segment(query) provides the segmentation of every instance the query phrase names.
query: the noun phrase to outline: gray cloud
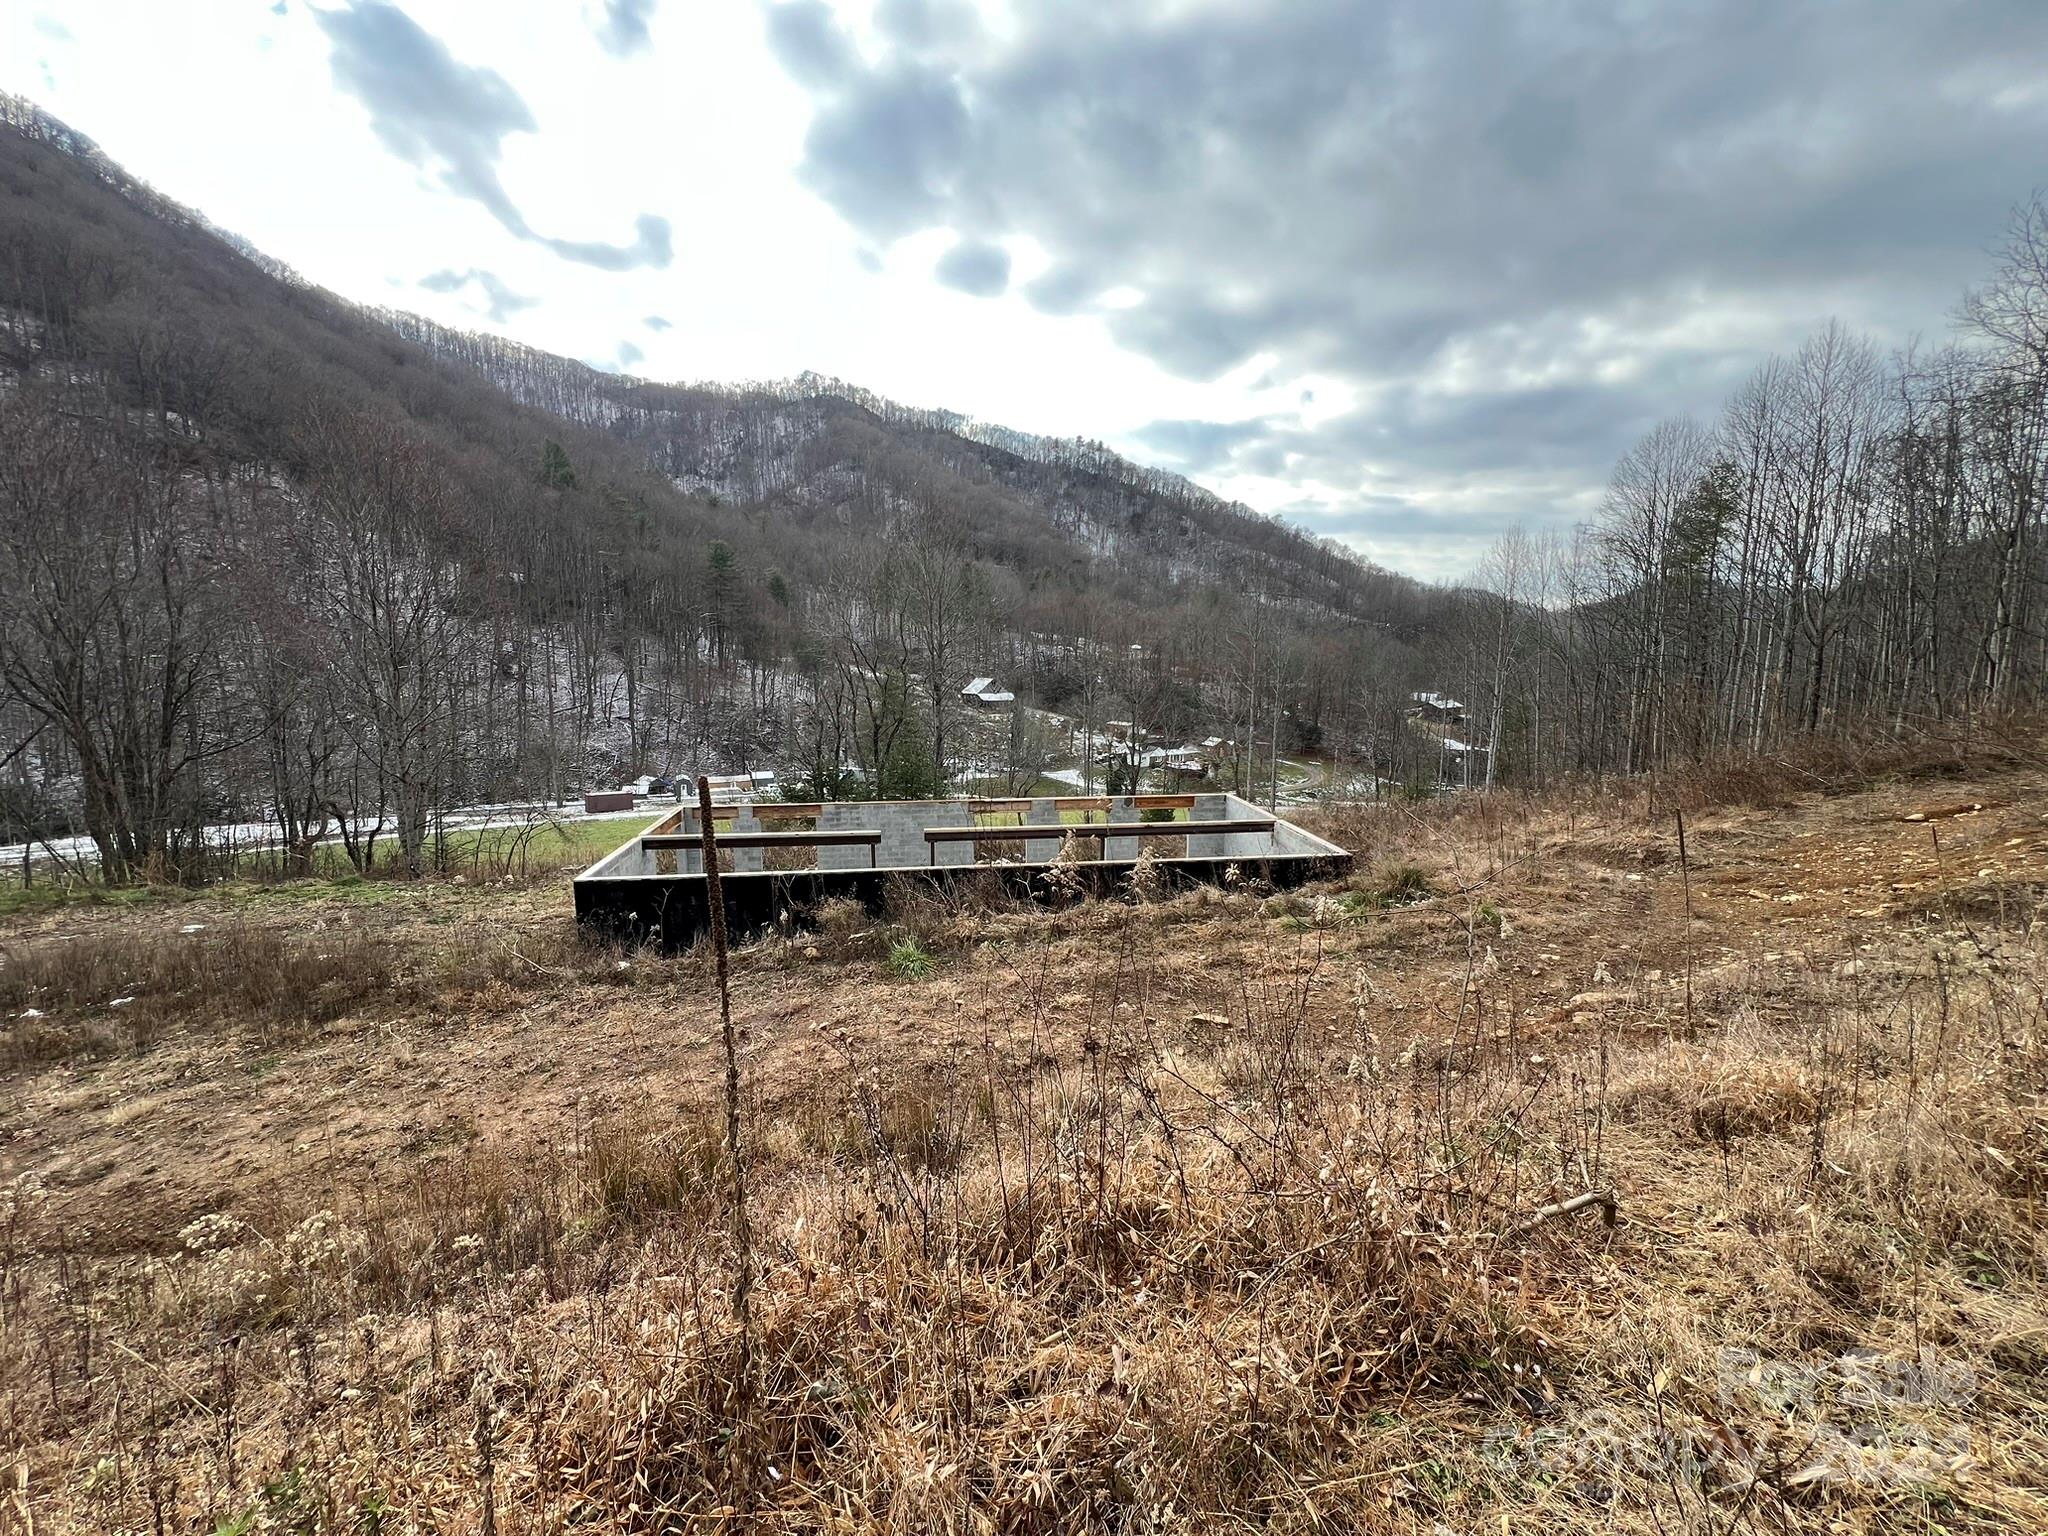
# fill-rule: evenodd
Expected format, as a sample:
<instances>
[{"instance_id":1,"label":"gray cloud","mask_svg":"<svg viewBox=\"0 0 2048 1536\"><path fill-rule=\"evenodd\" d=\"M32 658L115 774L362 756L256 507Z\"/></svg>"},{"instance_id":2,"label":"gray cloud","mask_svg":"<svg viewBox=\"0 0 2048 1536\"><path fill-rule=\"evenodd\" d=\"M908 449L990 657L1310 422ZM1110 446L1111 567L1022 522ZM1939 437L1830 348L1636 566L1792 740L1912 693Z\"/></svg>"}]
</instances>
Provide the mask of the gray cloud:
<instances>
[{"instance_id":1,"label":"gray cloud","mask_svg":"<svg viewBox=\"0 0 2048 1536\"><path fill-rule=\"evenodd\" d=\"M640 362L644 357L644 351L637 345L629 340L622 340L618 345L616 355L620 368L630 367Z\"/></svg>"},{"instance_id":2,"label":"gray cloud","mask_svg":"<svg viewBox=\"0 0 2048 1536\"><path fill-rule=\"evenodd\" d=\"M483 295L486 315L494 322L502 322L514 314L539 304L537 298L516 293L493 273L483 269L472 268L464 271L445 269L430 274L419 281L420 288L439 293L454 293L474 284Z\"/></svg>"},{"instance_id":3,"label":"gray cloud","mask_svg":"<svg viewBox=\"0 0 2048 1536\"><path fill-rule=\"evenodd\" d=\"M1071 262L1052 267L1024 287L1023 292L1032 305L1045 313L1064 316L1080 312L1106 285L1085 269Z\"/></svg>"},{"instance_id":4,"label":"gray cloud","mask_svg":"<svg viewBox=\"0 0 2048 1536\"><path fill-rule=\"evenodd\" d=\"M564 240L534 231L503 186L497 167L507 135L537 131L537 124L519 94L494 70L464 65L398 7L380 0L358 0L346 8L313 12L332 49L331 65L336 83L370 109L372 129L388 151L418 168L436 173L447 189L481 204L514 236L544 246L563 258L611 270L667 265L673 256L669 221L643 213L636 222L636 239L628 244Z\"/></svg>"},{"instance_id":5,"label":"gray cloud","mask_svg":"<svg viewBox=\"0 0 2048 1536\"><path fill-rule=\"evenodd\" d=\"M1287 475L1432 510L1464 501L1476 523L1510 487L1530 518L1575 516L1638 427L1679 410L1710 410L1746 368L1836 312L1891 339L1941 326L2016 202L2039 180L2048 126L2048 12L2034 0L1816 7L1743 0L1652 6L1617 0L1567 7L1498 0L1308 0L1141 9L1070 0L1020 8L1000 37L937 4L884 0L864 58L821 8L782 6L769 14L784 67L813 94L802 176L864 237L882 244L930 227L955 230L962 245L1029 236L1052 263L1023 293L1047 313L1099 313L1116 342L1187 378L1211 379L1265 353L1276 389L1331 377L1364 404L1311 430L1296 419L1230 442L1191 432L1148 445L1223 473L1279 464ZM1143 296L1135 306L1102 308L1117 287Z\"/></svg>"},{"instance_id":6,"label":"gray cloud","mask_svg":"<svg viewBox=\"0 0 2048 1536\"><path fill-rule=\"evenodd\" d=\"M888 240L946 219L968 149L970 122L965 108L946 75L911 63L893 71L881 89L858 88L833 96L814 119L806 138L805 180L859 227ZM787 51L777 48L787 65Z\"/></svg>"},{"instance_id":7,"label":"gray cloud","mask_svg":"<svg viewBox=\"0 0 2048 1536\"><path fill-rule=\"evenodd\" d=\"M673 259L672 225L665 217L643 213L635 219L636 238L630 245L548 238L540 242L563 258L606 270L619 271L647 267L666 268Z\"/></svg>"},{"instance_id":8,"label":"gray cloud","mask_svg":"<svg viewBox=\"0 0 2048 1536\"><path fill-rule=\"evenodd\" d=\"M1468 571L1487 542L1518 522L1539 524L1587 516L1617 456L1666 414L1661 402L1696 385L1696 360L1674 355L1649 366L1629 390L1581 381L1456 395L1397 381L1382 387L1370 404L1310 425L1293 411L1235 421L1165 420L1152 422L1129 435L1128 451L1162 457L1172 469L1195 476L1246 475L1333 488L1334 500L1299 500L1279 510L1316 532L1347 540L1386 566L1439 576ZM1723 369L1706 369L1716 399L1738 382L1732 358Z\"/></svg>"},{"instance_id":9,"label":"gray cloud","mask_svg":"<svg viewBox=\"0 0 2048 1536\"><path fill-rule=\"evenodd\" d=\"M934 265L934 276L941 284L978 297L993 297L1002 293L1008 288L1011 262L1008 252L1001 245L972 240L961 240L944 252Z\"/></svg>"},{"instance_id":10,"label":"gray cloud","mask_svg":"<svg viewBox=\"0 0 2048 1536\"><path fill-rule=\"evenodd\" d=\"M606 0L603 19L598 28L600 43L610 52L623 58L644 49L650 44L649 23L659 0Z\"/></svg>"},{"instance_id":11,"label":"gray cloud","mask_svg":"<svg viewBox=\"0 0 2048 1536\"><path fill-rule=\"evenodd\" d=\"M1209 473L1229 466L1236 451L1271 439L1272 423L1257 418L1238 422L1216 422L1196 420L1158 420L1136 431L1135 440L1147 449L1172 461L1172 467L1189 474Z\"/></svg>"},{"instance_id":12,"label":"gray cloud","mask_svg":"<svg viewBox=\"0 0 2048 1536\"><path fill-rule=\"evenodd\" d=\"M658 315L648 315L642 322L647 329L657 332L664 332L672 328L672 322L665 317Z\"/></svg>"},{"instance_id":13,"label":"gray cloud","mask_svg":"<svg viewBox=\"0 0 2048 1536\"><path fill-rule=\"evenodd\" d=\"M875 23L896 45L914 51L960 45L974 40L980 32L980 24L971 6L956 0L881 0L875 10Z\"/></svg>"},{"instance_id":14,"label":"gray cloud","mask_svg":"<svg viewBox=\"0 0 2048 1536\"><path fill-rule=\"evenodd\" d=\"M812 88L830 88L850 78L859 68L858 56L823 0L789 0L770 9L767 14L767 35L770 48L786 72L799 83Z\"/></svg>"},{"instance_id":15,"label":"gray cloud","mask_svg":"<svg viewBox=\"0 0 2048 1536\"><path fill-rule=\"evenodd\" d=\"M1468 574L1479 564L1488 546L1512 529L1529 525L1528 504L1520 486L1495 496L1453 497L1433 506L1419 506L1408 498L1396 496L1361 496L1332 503L1300 501L1278 507L1279 514L1314 534L1337 540L1363 552L1378 565L1430 578L1456 578ZM1554 494L1554 487L1529 487L1538 495Z\"/></svg>"}]
</instances>

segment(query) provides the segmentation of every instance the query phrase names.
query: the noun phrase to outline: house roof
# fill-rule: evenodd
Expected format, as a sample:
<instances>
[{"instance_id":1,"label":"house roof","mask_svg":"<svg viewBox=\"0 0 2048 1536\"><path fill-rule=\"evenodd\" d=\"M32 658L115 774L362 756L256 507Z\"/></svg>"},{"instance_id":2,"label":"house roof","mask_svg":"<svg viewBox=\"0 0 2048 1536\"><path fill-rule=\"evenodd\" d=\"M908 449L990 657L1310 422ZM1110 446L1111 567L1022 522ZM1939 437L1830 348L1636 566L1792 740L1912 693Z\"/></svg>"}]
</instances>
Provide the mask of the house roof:
<instances>
[{"instance_id":1,"label":"house roof","mask_svg":"<svg viewBox=\"0 0 2048 1536\"><path fill-rule=\"evenodd\" d=\"M990 689L986 689L975 694L981 701L987 703L1005 703L1014 702L1015 696L1013 692Z\"/></svg>"},{"instance_id":2,"label":"house roof","mask_svg":"<svg viewBox=\"0 0 2048 1536\"><path fill-rule=\"evenodd\" d=\"M990 676L978 676L973 679L961 690L963 694L974 695L979 695L992 686L994 679Z\"/></svg>"}]
</instances>

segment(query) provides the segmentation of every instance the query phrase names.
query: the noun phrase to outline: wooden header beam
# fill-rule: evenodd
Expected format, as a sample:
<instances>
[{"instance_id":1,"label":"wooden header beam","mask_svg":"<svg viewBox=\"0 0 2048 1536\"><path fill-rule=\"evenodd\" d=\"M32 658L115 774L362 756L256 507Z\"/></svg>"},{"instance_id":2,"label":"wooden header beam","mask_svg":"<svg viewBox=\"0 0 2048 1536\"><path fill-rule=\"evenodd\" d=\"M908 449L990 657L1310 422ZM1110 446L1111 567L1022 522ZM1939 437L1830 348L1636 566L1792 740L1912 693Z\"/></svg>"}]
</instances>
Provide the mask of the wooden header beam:
<instances>
[{"instance_id":1,"label":"wooden header beam","mask_svg":"<svg viewBox=\"0 0 2048 1536\"><path fill-rule=\"evenodd\" d=\"M1154 794L1125 797L1134 810L1167 809L1193 811L1197 797L1192 794ZM968 800L967 807L972 814L1024 814L1037 802L1030 797ZM1109 812L1112 808L1112 797L1105 796L1048 797L1056 810L1063 812L1071 810Z\"/></svg>"},{"instance_id":2,"label":"wooden header beam","mask_svg":"<svg viewBox=\"0 0 2048 1536\"><path fill-rule=\"evenodd\" d=\"M1263 817L1161 822L1091 823L1011 827L926 828L923 832L931 862L936 863L936 847L943 842L976 841L1030 841L1075 835L1106 839L1114 837L1181 837L1212 834L1274 832L1277 818Z\"/></svg>"},{"instance_id":3,"label":"wooden header beam","mask_svg":"<svg viewBox=\"0 0 2048 1536\"><path fill-rule=\"evenodd\" d=\"M832 829L833 830L730 833L718 834L716 841L719 848L761 848L847 846L865 845L869 848L871 868L875 866L882 834L879 829ZM643 835L640 845L645 852L667 849L701 849L701 836L696 834Z\"/></svg>"}]
</instances>

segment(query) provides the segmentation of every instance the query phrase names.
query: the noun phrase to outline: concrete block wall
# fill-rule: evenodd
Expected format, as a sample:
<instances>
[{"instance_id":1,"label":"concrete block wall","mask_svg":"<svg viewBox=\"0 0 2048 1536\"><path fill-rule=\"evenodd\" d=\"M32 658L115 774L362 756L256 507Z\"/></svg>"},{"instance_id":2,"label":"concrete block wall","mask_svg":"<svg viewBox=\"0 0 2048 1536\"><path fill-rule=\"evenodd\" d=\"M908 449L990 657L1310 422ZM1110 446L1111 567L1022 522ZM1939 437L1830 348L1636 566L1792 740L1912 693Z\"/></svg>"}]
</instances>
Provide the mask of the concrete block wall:
<instances>
[{"instance_id":1,"label":"concrete block wall","mask_svg":"<svg viewBox=\"0 0 2048 1536\"><path fill-rule=\"evenodd\" d=\"M1056 859L1064 840L1064 830L1061 812L1055 802L1049 799L1034 799L1024 817L1026 826L1048 826L1061 829L1057 835L1049 838L1026 838L1023 842L1023 859L1028 864L1050 864Z\"/></svg>"},{"instance_id":2,"label":"concrete block wall","mask_svg":"<svg viewBox=\"0 0 2048 1536\"><path fill-rule=\"evenodd\" d=\"M1190 813L1190 821L1223 819L1235 814L1231 809L1232 796L1226 793L1197 794L1195 804ZM1197 835L1191 832L1187 839L1187 857L1225 857L1227 837L1220 834Z\"/></svg>"},{"instance_id":3,"label":"concrete block wall","mask_svg":"<svg viewBox=\"0 0 2048 1536\"><path fill-rule=\"evenodd\" d=\"M729 858L733 872L757 872L763 870L766 850L761 848L738 848L730 851ZM751 833L764 831L763 823L754 815L752 805L741 808L729 826L734 833Z\"/></svg>"},{"instance_id":4,"label":"concrete block wall","mask_svg":"<svg viewBox=\"0 0 2048 1536\"><path fill-rule=\"evenodd\" d=\"M906 846L914 846L915 851L900 862L917 865L933 862L940 866L972 865L975 861L975 843L964 840L927 845L922 836L923 829L930 827L972 827L977 820L965 804L958 802L923 802L904 807L908 829L905 839Z\"/></svg>"},{"instance_id":5,"label":"concrete block wall","mask_svg":"<svg viewBox=\"0 0 2048 1536\"><path fill-rule=\"evenodd\" d=\"M818 830L852 829L881 826L881 822L871 814L873 807L846 802L824 804L817 822ZM821 870L846 870L868 868L870 851L863 845L821 846L816 849L817 868ZM879 851L879 862L888 863L888 847L886 842Z\"/></svg>"},{"instance_id":6,"label":"concrete block wall","mask_svg":"<svg viewBox=\"0 0 2048 1536\"><path fill-rule=\"evenodd\" d=\"M929 826L970 827L976 820L964 801L920 802L840 802L823 805L817 824L821 830L874 828L883 834L873 862L880 868L926 868L935 861L922 833ZM1261 858L1342 856L1342 850L1282 820L1273 833L1202 833L1195 829L1204 820L1265 817L1265 808L1230 793L1197 794L1188 825L1186 856L1190 859L1256 860ZM589 879L663 877L658 855L640 848L639 837L652 827L687 836L698 832L696 808L686 805L672 817L640 827L622 839L621 846L584 872ZM1049 798L1032 800L1023 818L1023 828L1043 829L1041 835L1021 836L1025 863L1044 865L1056 858L1066 833L1061 811ZM815 849L819 871L866 871L871 857L865 844ZM1105 861L1133 862L1153 840L1122 836L1106 840ZM936 845L938 867L962 867L974 864L974 843L963 840ZM729 854L734 873L756 873L765 869L765 849L733 849ZM674 849L673 875L702 876L701 853L693 845ZM734 831L759 831L765 825L752 802L737 807L724 825ZM1112 797L1109 818L1118 822L1143 819L1131 796ZM991 827L991 836L1019 836L1023 829Z\"/></svg>"}]
</instances>

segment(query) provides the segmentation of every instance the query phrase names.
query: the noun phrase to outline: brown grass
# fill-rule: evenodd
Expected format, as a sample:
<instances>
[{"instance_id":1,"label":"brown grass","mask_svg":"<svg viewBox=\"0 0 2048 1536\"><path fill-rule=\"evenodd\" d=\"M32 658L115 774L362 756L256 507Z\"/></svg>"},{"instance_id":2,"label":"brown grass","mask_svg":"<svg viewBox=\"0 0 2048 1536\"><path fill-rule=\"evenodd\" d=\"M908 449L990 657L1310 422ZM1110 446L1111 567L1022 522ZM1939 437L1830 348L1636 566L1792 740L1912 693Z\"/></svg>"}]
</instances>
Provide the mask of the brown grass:
<instances>
[{"instance_id":1,"label":"brown grass","mask_svg":"<svg viewBox=\"0 0 2048 1536\"><path fill-rule=\"evenodd\" d=\"M729 1295L722 1122L707 1093L574 1108L553 1140L478 1138L406 1173L227 1202L172 1243L85 1241L66 1188L19 1162L0 1206L0 1424L24 1452L39 1529L480 1530L553 1532L686 1530L1935 1530L1991 1533L2042 1525L2048 1282L2040 1208L2048 1153L2048 949L2017 866L2034 857L2033 779L1997 779L1981 797L2011 809L1955 827L1940 865L1890 817L1912 788L1708 817L1682 871L1641 821L1559 805L1445 808L1391 832L1352 884L1279 900L1216 892L1043 914L901 890L881 918L842 904L736 958L735 989L793 1014L787 1036L753 1040L747 1113L756 1278L746 1352ZM402 949L435 999L518 981L520 1017L573 1030L622 975L671 1031L699 1027L703 966L520 936L482 963ZM887 951L907 935L948 960L938 981L890 981ZM1190 1008L1181 973L1209 954L1221 995ZM1547 1212L1582 1192L1614 1196L1619 1218ZM18 983L50 989L70 973L40 957ZM160 971L168 997L205 985Z\"/></svg>"},{"instance_id":2,"label":"brown grass","mask_svg":"<svg viewBox=\"0 0 2048 1536\"><path fill-rule=\"evenodd\" d=\"M418 1007L423 996L489 1009L510 1006L523 996L570 981L610 984L626 979L617 950L587 941L567 922L538 933L474 947L423 950L379 935L344 929L299 935L238 920L183 931L133 930L104 923L82 932L0 944L0 1067L117 1054L147 1048L169 1028L186 1025L250 1031L261 1041L275 1043L352 1014Z\"/></svg>"}]
</instances>

